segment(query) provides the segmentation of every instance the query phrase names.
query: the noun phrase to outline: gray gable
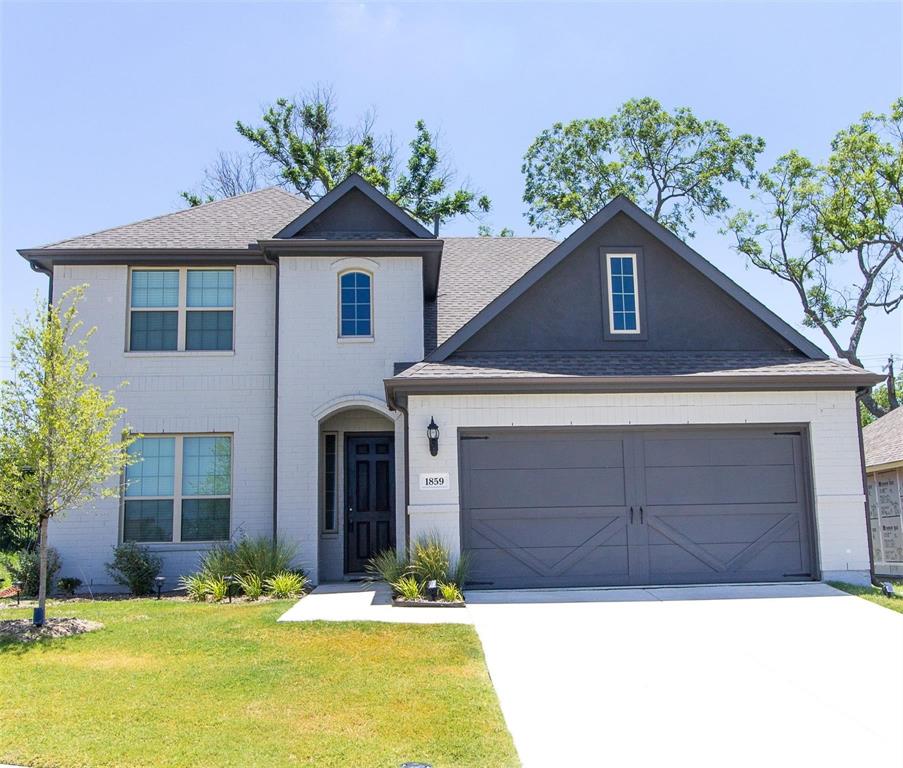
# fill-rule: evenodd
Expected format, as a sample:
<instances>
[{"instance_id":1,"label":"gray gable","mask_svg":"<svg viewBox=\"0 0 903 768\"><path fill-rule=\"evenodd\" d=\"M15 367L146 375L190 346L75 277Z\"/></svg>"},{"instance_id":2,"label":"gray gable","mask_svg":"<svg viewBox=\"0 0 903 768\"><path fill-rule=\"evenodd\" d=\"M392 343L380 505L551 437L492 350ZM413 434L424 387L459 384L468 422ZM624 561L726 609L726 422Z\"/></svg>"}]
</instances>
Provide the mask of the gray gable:
<instances>
[{"instance_id":1,"label":"gray gable","mask_svg":"<svg viewBox=\"0 0 903 768\"><path fill-rule=\"evenodd\" d=\"M282 229L275 237L280 238L307 238L320 240L422 238L434 238L433 234L358 175L353 174L322 197L300 216Z\"/></svg>"},{"instance_id":2,"label":"gray gable","mask_svg":"<svg viewBox=\"0 0 903 768\"><path fill-rule=\"evenodd\" d=\"M457 352L464 354L520 350L733 351L793 352L814 359L827 358L822 351L627 199L620 196L587 222L427 356L430 361L440 361ZM606 299L603 252L624 249L640 249L646 280L640 292L647 308L641 337L608 339L603 311Z\"/></svg>"}]
</instances>

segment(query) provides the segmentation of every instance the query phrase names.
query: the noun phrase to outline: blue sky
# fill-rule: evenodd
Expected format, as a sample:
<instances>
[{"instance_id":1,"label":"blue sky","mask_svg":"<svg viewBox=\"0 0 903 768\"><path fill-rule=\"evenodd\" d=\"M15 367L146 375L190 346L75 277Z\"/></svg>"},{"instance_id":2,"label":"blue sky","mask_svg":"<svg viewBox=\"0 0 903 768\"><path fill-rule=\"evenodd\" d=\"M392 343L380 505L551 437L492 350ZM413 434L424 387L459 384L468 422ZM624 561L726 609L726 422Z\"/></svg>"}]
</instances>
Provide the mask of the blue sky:
<instances>
[{"instance_id":1,"label":"blue sky","mask_svg":"<svg viewBox=\"0 0 903 768\"><path fill-rule=\"evenodd\" d=\"M768 141L765 162L792 147L821 159L833 134L865 110L882 111L903 91L903 26L900 3L791 3L401 4L77 3L0 2L0 275L2 310L0 369L6 367L9 324L47 284L45 278L32 274L15 250L180 209L179 190L194 186L218 149L241 149L244 141L234 131L234 120L255 121L264 104L321 83L333 85L347 122L375 107L380 128L406 144L419 117L438 130L460 174L494 200L490 224L530 234L523 215L521 157L536 134L556 121L610 114L627 98L651 95L667 106L690 105L699 116L719 118L736 131L760 134ZM714 224L699 223L693 247L798 328L800 313L796 299L779 280L746 267ZM871 320L860 350L870 368L903 351L903 313ZM445 234L474 234L477 224L462 218L449 225ZM803 331L824 348L817 333Z\"/></svg>"}]
</instances>

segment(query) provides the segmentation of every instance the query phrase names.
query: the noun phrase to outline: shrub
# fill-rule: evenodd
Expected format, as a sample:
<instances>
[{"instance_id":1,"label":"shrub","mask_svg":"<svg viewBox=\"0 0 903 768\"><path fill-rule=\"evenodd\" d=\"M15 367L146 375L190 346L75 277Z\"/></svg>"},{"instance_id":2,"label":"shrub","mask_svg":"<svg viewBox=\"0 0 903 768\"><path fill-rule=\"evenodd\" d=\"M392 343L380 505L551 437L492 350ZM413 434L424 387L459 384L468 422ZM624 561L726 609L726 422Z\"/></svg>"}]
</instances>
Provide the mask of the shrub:
<instances>
[{"instance_id":1,"label":"shrub","mask_svg":"<svg viewBox=\"0 0 903 768\"><path fill-rule=\"evenodd\" d=\"M113 562L106 564L106 569L114 582L129 589L132 595L139 596L151 593L154 588L154 581L162 567L162 558L151 553L148 549L133 542L125 542L114 548Z\"/></svg>"},{"instance_id":2,"label":"shrub","mask_svg":"<svg viewBox=\"0 0 903 768\"><path fill-rule=\"evenodd\" d=\"M469 574L471 561L469 553L462 551L448 573L447 582L455 584L460 588L464 587L467 577Z\"/></svg>"},{"instance_id":3,"label":"shrub","mask_svg":"<svg viewBox=\"0 0 903 768\"><path fill-rule=\"evenodd\" d=\"M57 583L57 589L63 594L67 596L74 596L78 589L82 584L81 580L75 577L63 577Z\"/></svg>"},{"instance_id":4,"label":"shrub","mask_svg":"<svg viewBox=\"0 0 903 768\"><path fill-rule=\"evenodd\" d=\"M448 580L450 565L450 556L448 548L438 536L432 535L415 540L412 545L412 552L409 573L423 583L433 580L438 582Z\"/></svg>"},{"instance_id":5,"label":"shrub","mask_svg":"<svg viewBox=\"0 0 903 768\"><path fill-rule=\"evenodd\" d=\"M0 589L11 586L12 582L15 578L14 573L18 567L18 554L14 552L0 552Z\"/></svg>"},{"instance_id":6,"label":"shrub","mask_svg":"<svg viewBox=\"0 0 903 768\"><path fill-rule=\"evenodd\" d=\"M264 585L267 591L272 597L279 598L290 598L300 596L309 581L304 574L292 571L283 570L265 581Z\"/></svg>"},{"instance_id":7,"label":"shrub","mask_svg":"<svg viewBox=\"0 0 903 768\"><path fill-rule=\"evenodd\" d=\"M463 596L458 586L452 583L439 583L439 593L442 600L449 602L459 602L464 600Z\"/></svg>"},{"instance_id":8,"label":"shrub","mask_svg":"<svg viewBox=\"0 0 903 768\"><path fill-rule=\"evenodd\" d=\"M260 598L263 592L263 583L260 577L256 574L252 573L236 577L236 582L244 595L250 600L256 600Z\"/></svg>"},{"instance_id":9,"label":"shrub","mask_svg":"<svg viewBox=\"0 0 903 768\"><path fill-rule=\"evenodd\" d=\"M263 582L281 572L289 570L291 563L297 552L297 546L281 540L274 541L268 537L259 537L254 539L244 538L237 541L215 545L204 556L201 562L200 571L206 578L222 578L226 576L244 576L248 574L254 574Z\"/></svg>"},{"instance_id":10,"label":"shrub","mask_svg":"<svg viewBox=\"0 0 903 768\"><path fill-rule=\"evenodd\" d=\"M365 569L366 575L365 580L369 583L383 581L391 585L405 575L408 565L398 557L394 549L389 549L381 552L367 562Z\"/></svg>"},{"instance_id":11,"label":"shrub","mask_svg":"<svg viewBox=\"0 0 903 768\"><path fill-rule=\"evenodd\" d=\"M33 551L23 550L17 554L15 561L11 563L11 573L15 580L21 580L23 583L22 596L34 597L38 595L39 588L40 562L40 555L38 550ZM56 583L56 579L61 567L61 559L56 549L48 546L47 553L47 579L48 591Z\"/></svg>"},{"instance_id":12,"label":"shrub","mask_svg":"<svg viewBox=\"0 0 903 768\"><path fill-rule=\"evenodd\" d=\"M421 598L423 589L421 582L413 576L403 576L392 584L392 586L398 596L405 600L417 600Z\"/></svg>"},{"instance_id":13,"label":"shrub","mask_svg":"<svg viewBox=\"0 0 903 768\"><path fill-rule=\"evenodd\" d=\"M199 602L205 601L208 593L208 580L202 574L192 574L180 577L180 586L185 589L187 598Z\"/></svg>"},{"instance_id":14,"label":"shrub","mask_svg":"<svg viewBox=\"0 0 903 768\"><path fill-rule=\"evenodd\" d=\"M220 602L228 597L229 585L223 577L209 578L206 581L206 594L215 602Z\"/></svg>"}]
</instances>

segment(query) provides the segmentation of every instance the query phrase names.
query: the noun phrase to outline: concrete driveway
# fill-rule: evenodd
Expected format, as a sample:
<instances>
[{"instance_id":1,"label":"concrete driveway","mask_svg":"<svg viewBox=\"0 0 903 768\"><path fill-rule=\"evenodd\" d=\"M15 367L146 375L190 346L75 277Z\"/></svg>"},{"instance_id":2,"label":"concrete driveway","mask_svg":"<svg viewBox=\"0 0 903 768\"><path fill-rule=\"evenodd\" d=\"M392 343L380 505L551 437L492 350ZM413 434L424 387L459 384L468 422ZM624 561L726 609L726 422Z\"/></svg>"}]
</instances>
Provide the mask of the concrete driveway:
<instances>
[{"instance_id":1,"label":"concrete driveway","mask_svg":"<svg viewBox=\"0 0 903 768\"><path fill-rule=\"evenodd\" d=\"M650 768L654 766L816 766L903 765L903 616L820 584L799 585L530 592L468 592L468 603L509 728L525 768L573 765Z\"/></svg>"}]
</instances>

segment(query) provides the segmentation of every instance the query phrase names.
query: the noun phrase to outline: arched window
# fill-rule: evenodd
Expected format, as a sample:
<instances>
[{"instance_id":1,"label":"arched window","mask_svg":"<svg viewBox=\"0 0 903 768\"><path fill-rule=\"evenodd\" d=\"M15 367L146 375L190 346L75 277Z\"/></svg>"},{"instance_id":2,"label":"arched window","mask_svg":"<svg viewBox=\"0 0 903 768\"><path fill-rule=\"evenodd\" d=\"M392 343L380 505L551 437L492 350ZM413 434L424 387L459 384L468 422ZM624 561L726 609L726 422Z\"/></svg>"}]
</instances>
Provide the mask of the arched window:
<instances>
[{"instance_id":1,"label":"arched window","mask_svg":"<svg viewBox=\"0 0 903 768\"><path fill-rule=\"evenodd\" d=\"M353 271L340 274L340 337L372 337L372 278L370 274L360 271Z\"/></svg>"}]
</instances>

